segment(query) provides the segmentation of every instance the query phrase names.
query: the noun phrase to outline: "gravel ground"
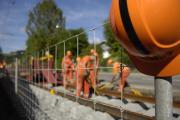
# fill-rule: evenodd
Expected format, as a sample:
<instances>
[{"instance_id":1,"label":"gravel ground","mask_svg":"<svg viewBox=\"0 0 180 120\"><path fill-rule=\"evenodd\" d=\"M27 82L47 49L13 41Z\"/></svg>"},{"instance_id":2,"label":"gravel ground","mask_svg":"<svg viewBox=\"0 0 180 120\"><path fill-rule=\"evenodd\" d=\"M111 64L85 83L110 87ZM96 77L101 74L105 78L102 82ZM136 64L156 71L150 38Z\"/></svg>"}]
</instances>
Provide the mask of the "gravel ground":
<instances>
[{"instance_id":1,"label":"gravel ground","mask_svg":"<svg viewBox=\"0 0 180 120\"><path fill-rule=\"evenodd\" d=\"M63 118L65 120L81 120L82 118L86 120L97 119L97 115L98 116L98 120L113 120L113 118L109 115L106 113L98 112L94 112L91 108L80 105L78 103L70 101L70 100L54 95L50 95L49 92L43 90L36 87L32 86L32 88L34 92L38 98L40 102L40 106L41 106L43 110L45 110L48 115L51 116L52 116L53 120L58 120ZM128 110L133 112L137 112L141 113L145 115L151 116L155 116L155 107L153 104L145 103L141 104L133 102L135 101L125 100L127 101L126 103L121 101L121 100L113 98L109 98L105 96L95 96L93 95L91 99L92 99L103 102L107 104L113 105L116 106L120 106ZM179 120L180 118L180 109L174 109L174 112L177 116L174 117L174 120ZM62 87L57 87L56 90L64 91L66 90ZM65 92L69 92L71 91L67 91ZM59 116L56 115L59 114Z\"/></svg>"},{"instance_id":2,"label":"gravel ground","mask_svg":"<svg viewBox=\"0 0 180 120\"><path fill-rule=\"evenodd\" d=\"M51 93L49 92L32 85L29 86L38 101L39 109L40 107L41 111L40 110L36 108L34 111L35 115L34 119L37 120L95 120L93 119L102 120L114 120L114 118L108 114L106 113L95 111L94 110L90 108L71 101L65 98L58 96L49 94ZM104 96L95 96L93 95L91 99L92 99L106 103L112 105L122 107L130 111L137 112L150 116L155 116L155 108L153 104L145 103L142 105L131 100L126 100L126 102L122 102L121 100L115 98L111 98ZM2 112L2 116L6 118L6 120L22 120L17 118L19 116L12 112L16 111L14 109L10 107L6 107L11 105L5 103L9 102L5 99L0 99L0 108L3 108ZM174 109L175 116L174 116L173 120L180 120L180 109ZM69 92L62 87L56 87L55 89L57 90ZM4 95L2 91L0 91L0 95L2 96ZM75 93L75 90L71 92ZM48 86L51 87L53 86ZM6 108L8 109L3 109ZM147 108L149 109L144 109Z\"/></svg>"},{"instance_id":3,"label":"gravel ground","mask_svg":"<svg viewBox=\"0 0 180 120\"><path fill-rule=\"evenodd\" d=\"M47 116L43 116L45 115L40 113L42 112L36 112L36 120L45 120L49 119L56 120L93 120L95 119L100 120L114 120L114 118L109 115L109 114L96 111L90 108L71 101L67 99L60 97L61 96L52 95L48 92L38 88L39 87L31 86L32 91L33 91L37 98L40 102L39 103L40 108L47 114Z\"/></svg>"}]
</instances>

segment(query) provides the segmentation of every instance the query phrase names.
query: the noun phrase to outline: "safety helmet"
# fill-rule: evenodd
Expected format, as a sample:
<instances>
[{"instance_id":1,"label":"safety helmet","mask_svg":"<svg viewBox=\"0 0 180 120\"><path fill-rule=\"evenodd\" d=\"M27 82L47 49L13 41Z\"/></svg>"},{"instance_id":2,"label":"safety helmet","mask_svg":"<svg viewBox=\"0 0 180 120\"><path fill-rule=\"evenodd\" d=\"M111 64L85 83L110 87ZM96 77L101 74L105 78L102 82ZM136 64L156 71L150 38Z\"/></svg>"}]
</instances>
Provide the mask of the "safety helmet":
<instances>
[{"instance_id":1,"label":"safety helmet","mask_svg":"<svg viewBox=\"0 0 180 120\"><path fill-rule=\"evenodd\" d=\"M46 51L45 54L47 56L49 56L49 51Z\"/></svg>"},{"instance_id":2,"label":"safety helmet","mask_svg":"<svg viewBox=\"0 0 180 120\"><path fill-rule=\"evenodd\" d=\"M112 59L108 59L107 64L110 65L114 62L113 61Z\"/></svg>"},{"instance_id":3,"label":"safety helmet","mask_svg":"<svg viewBox=\"0 0 180 120\"><path fill-rule=\"evenodd\" d=\"M134 63L138 70L146 74L151 75L162 77L180 74L180 33L180 1L178 0L112 0L110 15L110 22L113 30L117 37L118 37L121 44L127 51L130 58Z\"/></svg>"}]
</instances>

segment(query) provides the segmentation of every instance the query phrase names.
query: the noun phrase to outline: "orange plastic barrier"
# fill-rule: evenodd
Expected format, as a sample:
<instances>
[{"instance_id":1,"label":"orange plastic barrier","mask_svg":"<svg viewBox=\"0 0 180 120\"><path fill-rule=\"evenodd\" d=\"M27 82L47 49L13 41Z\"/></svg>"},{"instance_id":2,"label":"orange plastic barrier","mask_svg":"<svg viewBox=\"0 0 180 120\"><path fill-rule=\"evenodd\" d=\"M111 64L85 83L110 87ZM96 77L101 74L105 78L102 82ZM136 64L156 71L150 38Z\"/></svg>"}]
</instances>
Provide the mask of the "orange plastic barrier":
<instances>
[{"instance_id":1,"label":"orange plastic barrier","mask_svg":"<svg viewBox=\"0 0 180 120\"><path fill-rule=\"evenodd\" d=\"M126 50L130 58L134 63L138 70L145 74L162 77L175 75L180 74L180 0L112 0L112 4L110 14L110 22L114 32L119 39L119 41Z\"/></svg>"}]
</instances>

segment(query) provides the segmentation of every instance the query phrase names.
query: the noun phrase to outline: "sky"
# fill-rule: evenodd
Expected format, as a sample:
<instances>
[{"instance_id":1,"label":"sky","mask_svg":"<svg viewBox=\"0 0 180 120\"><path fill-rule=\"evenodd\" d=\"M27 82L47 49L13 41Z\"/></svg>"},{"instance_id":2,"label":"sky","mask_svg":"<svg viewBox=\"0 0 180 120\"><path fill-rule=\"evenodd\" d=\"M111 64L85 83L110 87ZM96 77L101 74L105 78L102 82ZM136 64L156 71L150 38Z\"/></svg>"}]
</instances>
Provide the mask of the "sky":
<instances>
[{"instance_id":1,"label":"sky","mask_svg":"<svg viewBox=\"0 0 180 120\"><path fill-rule=\"evenodd\" d=\"M28 19L28 15L29 11L33 9L33 7L41 0L0 0L0 47L2 48L3 52L8 53L12 51L21 50L26 48L26 44L27 36L25 29ZM111 0L55 0L55 2L59 8L63 9L63 13L66 18L66 28L69 29L77 28L81 27L87 30L100 25L103 24L103 21L108 18L109 14L110 4ZM100 41L104 40L102 27L100 27L100 28L96 30L96 37L95 35L96 40ZM89 41L93 40L92 39L93 33L88 33Z\"/></svg>"}]
</instances>

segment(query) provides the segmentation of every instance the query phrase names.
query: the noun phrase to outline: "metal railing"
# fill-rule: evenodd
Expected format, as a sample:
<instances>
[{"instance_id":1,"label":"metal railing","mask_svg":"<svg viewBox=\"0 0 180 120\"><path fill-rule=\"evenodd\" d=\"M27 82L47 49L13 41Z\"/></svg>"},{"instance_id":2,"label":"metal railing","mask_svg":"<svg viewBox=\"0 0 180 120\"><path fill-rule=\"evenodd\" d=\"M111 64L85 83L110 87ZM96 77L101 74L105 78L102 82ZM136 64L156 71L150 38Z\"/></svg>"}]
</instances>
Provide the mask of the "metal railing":
<instances>
[{"instance_id":1,"label":"metal railing","mask_svg":"<svg viewBox=\"0 0 180 120\"><path fill-rule=\"evenodd\" d=\"M71 37L60 42L50 46L40 51L37 51L34 53L24 56L23 59L16 59L16 60L15 64L10 64L12 65L7 66L7 68L12 78L13 83L14 85L15 91L14 91L20 99L22 104L26 111L26 115L29 120L35 119L37 111L41 111L41 113L45 115L51 119L41 107L38 103L42 101L38 101L36 96L33 92L31 88L31 85L35 85L40 87L45 88L49 85L50 85L50 89L54 90L55 92L58 90L59 84L62 84L62 78L67 76L65 75L67 74L62 75L63 72L67 70L71 71L75 71L74 74L73 78L74 82L74 87L77 88L79 83L77 82L79 77L75 77L79 75L79 70L85 69L86 70L90 70L94 72L94 79L95 81L98 77L98 73L104 70L107 70L112 72L113 67L111 67L103 65L96 66L99 61L96 60L98 59L93 59L93 68L86 68L88 67L81 68L75 67L75 69L70 68L70 69L61 68L59 64L66 55L66 52L72 49L67 49L66 46L69 41L70 43L72 39L76 38L76 51L72 51L77 54L75 55L77 56L72 58L75 59L80 56L82 57L79 52L81 48L79 46L80 42L79 37L83 34L92 33L93 39L93 48L97 53L97 46L96 31L101 28L107 23L104 24L86 31ZM52 49L53 50L54 50L53 58L47 58L46 60L47 61L41 60L46 54L46 52L51 54ZM97 95L96 91L99 84L100 83L98 83L91 86L95 89L92 95L95 99ZM123 118L124 106L119 106L120 113L123 120ZM92 98L94 106L94 110L96 110L96 106L97 100ZM64 93L65 97L68 91L69 93L69 91L64 89L60 91ZM123 91L121 91L121 100L123 100ZM122 73L122 67L119 68L119 73ZM121 56L121 61L118 62L123 63L123 59ZM77 95L76 97L76 101L78 101L79 97ZM50 82L53 78L55 82ZM95 58L97 57L95 56L89 54L89 55L94 57ZM77 65L76 61L72 64ZM50 63L50 59L54 59ZM121 74L118 79L119 81L121 76ZM64 57L60 58L59 57L63 55L63 56ZM123 50L123 48L121 52L125 52ZM62 77L57 77L60 76Z\"/></svg>"}]
</instances>

